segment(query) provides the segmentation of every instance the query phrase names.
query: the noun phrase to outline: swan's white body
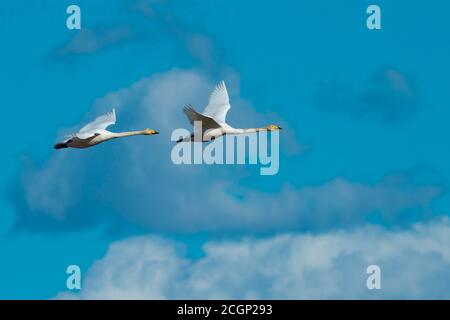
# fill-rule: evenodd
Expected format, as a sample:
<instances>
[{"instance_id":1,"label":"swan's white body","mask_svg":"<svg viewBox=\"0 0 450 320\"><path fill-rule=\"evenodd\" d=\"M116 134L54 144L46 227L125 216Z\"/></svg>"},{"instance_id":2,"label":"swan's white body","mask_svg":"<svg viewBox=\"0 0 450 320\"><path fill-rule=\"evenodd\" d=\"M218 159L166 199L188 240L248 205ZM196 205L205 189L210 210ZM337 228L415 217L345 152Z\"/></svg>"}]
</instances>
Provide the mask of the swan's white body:
<instances>
[{"instance_id":1,"label":"swan's white body","mask_svg":"<svg viewBox=\"0 0 450 320\"><path fill-rule=\"evenodd\" d=\"M157 131L149 129L143 129L145 130L116 133L106 130L107 127L116 123L116 119L115 108L112 111L104 115L100 116L90 123L87 124L76 133L66 137L64 141L55 144L54 148L57 149L70 147L73 148L87 148L112 139L123 137L138 135L150 135L157 134Z\"/></svg>"},{"instance_id":2,"label":"swan's white body","mask_svg":"<svg viewBox=\"0 0 450 320\"><path fill-rule=\"evenodd\" d=\"M183 110L192 125L194 125L194 133L177 141L178 142L195 141L204 142L213 140L218 137L225 135L255 133L253 132L278 130L282 128L273 124L263 128L250 128L246 129L234 128L226 123L226 116L230 108L229 97L224 81L221 81L216 87L210 95L209 102L202 114L198 112L191 106L187 106ZM201 129L197 124L201 122Z\"/></svg>"}]
</instances>

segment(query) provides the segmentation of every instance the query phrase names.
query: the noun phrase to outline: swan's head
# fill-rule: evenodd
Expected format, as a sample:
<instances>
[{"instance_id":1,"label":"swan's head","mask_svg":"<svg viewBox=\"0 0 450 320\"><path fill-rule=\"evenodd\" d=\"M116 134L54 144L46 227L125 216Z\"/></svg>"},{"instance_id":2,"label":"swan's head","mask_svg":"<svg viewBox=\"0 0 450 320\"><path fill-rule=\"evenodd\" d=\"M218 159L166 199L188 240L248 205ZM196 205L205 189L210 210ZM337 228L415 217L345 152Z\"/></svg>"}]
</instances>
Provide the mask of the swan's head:
<instances>
[{"instance_id":1,"label":"swan's head","mask_svg":"<svg viewBox=\"0 0 450 320\"><path fill-rule=\"evenodd\" d=\"M145 135L153 135L158 134L160 133L155 130L151 130L153 129L145 128L147 129L144 129L142 133Z\"/></svg>"},{"instance_id":2,"label":"swan's head","mask_svg":"<svg viewBox=\"0 0 450 320\"><path fill-rule=\"evenodd\" d=\"M277 125L272 124L270 125L269 125L265 128L269 131L274 131L283 129L281 127Z\"/></svg>"}]
</instances>

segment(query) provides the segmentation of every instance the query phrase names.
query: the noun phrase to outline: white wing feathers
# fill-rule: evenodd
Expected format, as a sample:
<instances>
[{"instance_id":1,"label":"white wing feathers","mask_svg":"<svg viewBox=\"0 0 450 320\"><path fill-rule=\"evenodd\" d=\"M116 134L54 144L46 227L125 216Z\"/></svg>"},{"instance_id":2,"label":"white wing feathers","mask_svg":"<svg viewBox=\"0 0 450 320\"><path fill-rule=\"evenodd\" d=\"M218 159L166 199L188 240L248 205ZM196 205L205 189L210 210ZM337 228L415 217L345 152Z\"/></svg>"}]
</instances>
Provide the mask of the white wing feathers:
<instances>
[{"instance_id":1,"label":"white wing feathers","mask_svg":"<svg viewBox=\"0 0 450 320\"><path fill-rule=\"evenodd\" d=\"M93 136L94 135L100 130L105 130L107 127L116 123L116 118L115 109L111 109L113 110L104 115L98 117L93 121L89 123L80 129L76 136L81 139L86 139Z\"/></svg>"},{"instance_id":2,"label":"white wing feathers","mask_svg":"<svg viewBox=\"0 0 450 320\"><path fill-rule=\"evenodd\" d=\"M203 113L206 116L213 118L216 122L221 123L226 123L226 116L228 111L231 107L229 103L229 98L227 90L224 81L221 81L210 95L209 102Z\"/></svg>"}]
</instances>

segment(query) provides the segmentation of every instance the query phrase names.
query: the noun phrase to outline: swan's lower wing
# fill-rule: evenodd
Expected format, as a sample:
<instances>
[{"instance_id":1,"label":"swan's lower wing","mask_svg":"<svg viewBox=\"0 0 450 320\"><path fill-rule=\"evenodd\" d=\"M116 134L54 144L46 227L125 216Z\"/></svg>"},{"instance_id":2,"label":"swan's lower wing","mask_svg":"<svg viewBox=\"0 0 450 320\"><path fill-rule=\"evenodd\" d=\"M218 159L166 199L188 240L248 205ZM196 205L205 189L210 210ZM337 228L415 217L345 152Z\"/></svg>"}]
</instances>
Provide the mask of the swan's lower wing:
<instances>
[{"instance_id":1,"label":"swan's lower wing","mask_svg":"<svg viewBox=\"0 0 450 320\"><path fill-rule=\"evenodd\" d=\"M190 122L194 127L195 129L195 122L201 122L202 124L202 130L204 133L204 131L221 127L221 125L212 118L208 116L206 116L198 112L191 106L186 106L183 110Z\"/></svg>"},{"instance_id":2,"label":"swan's lower wing","mask_svg":"<svg viewBox=\"0 0 450 320\"><path fill-rule=\"evenodd\" d=\"M91 140L95 137L99 135L101 133L96 133L92 134L73 134L65 136L64 140L59 142L55 145L55 147L58 145L65 145L69 142L73 141L74 140L83 141L87 142Z\"/></svg>"},{"instance_id":3,"label":"swan's lower wing","mask_svg":"<svg viewBox=\"0 0 450 320\"><path fill-rule=\"evenodd\" d=\"M100 135L100 133L96 132L80 132L82 133L77 133L75 136L80 139L83 140L88 140L94 138L96 136Z\"/></svg>"}]
</instances>

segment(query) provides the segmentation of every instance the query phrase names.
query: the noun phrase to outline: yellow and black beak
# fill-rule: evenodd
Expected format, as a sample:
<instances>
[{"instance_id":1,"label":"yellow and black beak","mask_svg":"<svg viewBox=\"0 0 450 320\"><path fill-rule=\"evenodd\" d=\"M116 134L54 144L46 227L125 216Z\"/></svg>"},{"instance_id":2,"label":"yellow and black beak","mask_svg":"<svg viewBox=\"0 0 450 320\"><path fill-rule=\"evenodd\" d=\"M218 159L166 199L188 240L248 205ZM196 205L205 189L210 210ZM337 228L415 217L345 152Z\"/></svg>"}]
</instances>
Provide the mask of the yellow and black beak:
<instances>
[{"instance_id":1,"label":"yellow and black beak","mask_svg":"<svg viewBox=\"0 0 450 320\"><path fill-rule=\"evenodd\" d=\"M155 130L151 129L146 129L146 133L150 135L160 134L159 133L159 132Z\"/></svg>"}]
</instances>

